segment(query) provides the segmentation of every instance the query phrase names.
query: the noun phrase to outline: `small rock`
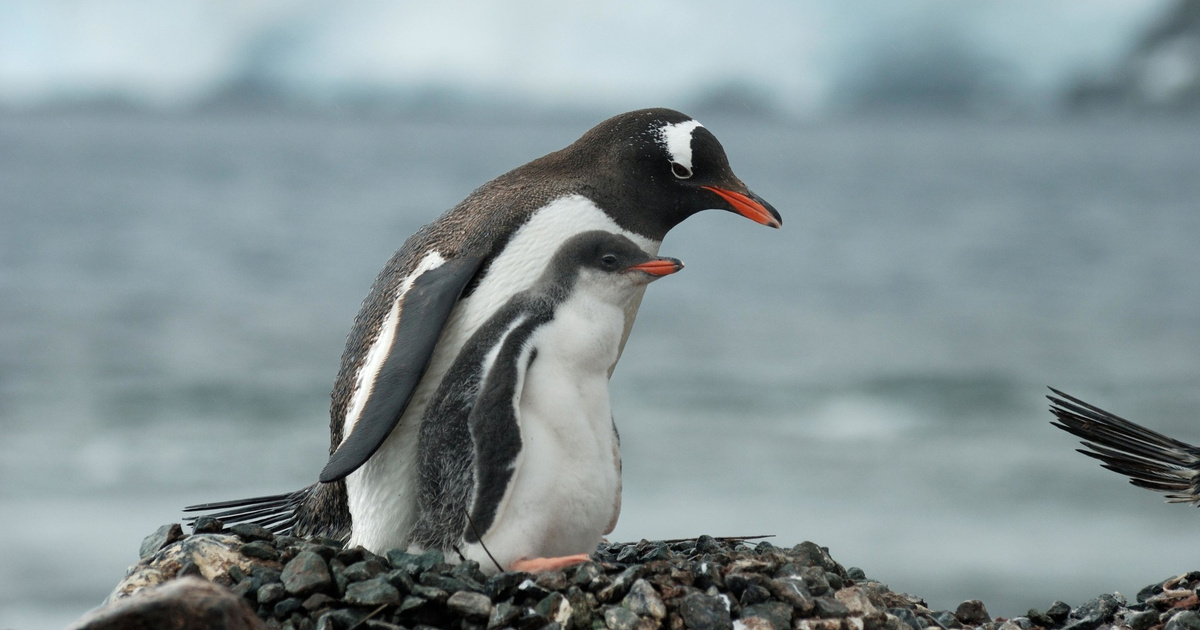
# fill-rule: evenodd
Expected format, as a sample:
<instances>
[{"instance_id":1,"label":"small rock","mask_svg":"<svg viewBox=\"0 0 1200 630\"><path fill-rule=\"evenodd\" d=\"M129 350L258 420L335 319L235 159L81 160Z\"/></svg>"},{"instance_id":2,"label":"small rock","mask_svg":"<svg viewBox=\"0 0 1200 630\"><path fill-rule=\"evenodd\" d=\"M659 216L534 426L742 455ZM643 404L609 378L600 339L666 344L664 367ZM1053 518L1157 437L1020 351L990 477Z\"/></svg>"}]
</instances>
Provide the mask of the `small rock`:
<instances>
[{"instance_id":1,"label":"small rock","mask_svg":"<svg viewBox=\"0 0 1200 630\"><path fill-rule=\"evenodd\" d=\"M827 597L817 597L814 601L814 605L813 614L820 618L843 618L850 616L850 610L843 604L835 599Z\"/></svg>"},{"instance_id":2,"label":"small rock","mask_svg":"<svg viewBox=\"0 0 1200 630\"><path fill-rule=\"evenodd\" d=\"M274 542L275 536L272 532L261 526L248 523L239 523L229 527L228 530L235 535L248 542L261 541Z\"/></svg>"},{"instance_id":3,"label":"small rock","mask_svg":"<svg viewBox=\"0 0 1200 630\"><path fill-rule=\"evenodd\" d=\"M1131 630L1148 630L1159 623L1160 615L1156 610L1146 610L1126 617L1126 623L1130 626Z\"/></svg>"},{"instance_id":4,"label":"small rock","mask_svg":"<svg viewBox=\"0 0 1200 630\"><path fill-rule=\"evenodd\" d=\"M273 583L265 584L258 589L256 598L259 603L269 605L284 598L286 594L286 590L283 584L278 582L271 582Z\"/></svg>"},{"instance_id":5,"label":"small rock","mask_svg":"<svg viewBox=\"0 0 1200 630\"><path fill-rule=\"evenodd\" d=\"M509 572L502 572L489 577L485 585L485 591L493 601L502 601L511 598L516 591L519 585L528 578L528 574Z\"/></svg>"},{"instance_id":6,"label":"small rock","mask_svg":"<svg viewBox=\"0 0 1200 630\"><path fill-rule=\"evenodd\" d=\"M222 521L210 516L201 516L194 521L192 525L193 529L193 534L208 533L221 533L224 529L224 525Z\"/></svg>"},{"instance_id":7,"label":"small rock","mask_svg":"<svg viewBox=\"0 0 1200 630\"><path fill-rule=\"evenodd\" d=\"M413 563L419 571L428 571L437 565L445 563L444 554L439 550L428 550L413 559Z\"/></svg>"},{"instance_id":8,"label":"small rock","mask_svg":"<svg viewBox=\"0 0 1200 630\"><path fill-rule=\"evenodd\" d=\"M1200 630L1200 614L1191 610L1185 610L1173 615L1167 623L1164 630Z\"/></svg>"},{"instance_id":9,"label":"small rock","mask_svg":"<svg viewBox=\"0 0 1200 630\"><path fill-rule=\"evenodd\" d=\"M887 608L887 613L896 617L899 621L908 626L913 630L921 630L923 626L912 609L904 607Z\"/></svg>"},{"instance_id":10,"label":"small rock","mask_svg":"<svg viewBox=\"0 0 1200 630\"><path fill-rule=\"evenodd\" d=\"M721 598L699 593L691 593L684 597L679 606L680 613L687 628L694 630L732 630L733 626L729 609Z\"/></svg>"},{"instance_id":11,"label":"small rock","mask_svg":"<svg viewBox=\"0 0 1200 630\"><path fill-rule=\"evenodd\" d=\"M866 575L863 569L856 567L851 567L847 569L847 576L851 579L857 581L866 579Z\"/></svg>"},{"instance_id":12,"label":"small rock","mask_svg":"<svg viewBox=\"0 0 1200 630\"><path fill-rule=\"evenodd\" d=\"M662 600L654 588L645 579L639 579L634 582L626 596L622 601L621 605L638 615L648 615L660 621L666 617L668 611Z\"/></svg>"},{"instance_id":13,"label":"small rock","mask_svg":"<svg viewBox=\"0 0 1200 630\"><path fill-rule=\"evenodd\" d=\"M626 545L616 556L616 561L619 563L630 563L636 561L639 553L635 545Z\"/></svg>"},{"instance_id":14,"label":"small rock","mask_svg":"<svg viewBox=\"0 0 1200 630\"><path fill-rule=\"evenodd\" d=\"M806 587L810 593L817 596L821 596L827 594L830 590L830 585L826 577L826 571L819 567L811 567L805 567L800 569L800 575L804 580Z\"/></svg>"},{"instance_id":15,"label":"small rock","mask_svg":"<svg viewBox=\"0 0 1200 630\"><path fill-rule=\"evenodd\" d=\"M241 545L237 550L243 555L252 558L271 561L279 559L279 554L273 545L265 541L256 541Z\"/></svg>"},{"instance_id":16,"label":"small rock","mask_svg":"<svg viewBox=\"0 0 1200 630\"><path fill-rule=\"evenodd\" d=\"M314 612L327 607L336 602L337 600L330 596L322 593L316 593L304 600L302 604L303 608L311 612Z\"/></svg>"},{"instance_id":17,"label":"small rock","mask_svg":"<svg viewBox=\"0 0 1200 630\"><path fill-rule=\"evenodd\" d=\"M634 630L639 620L638 615L632 611L622 606L607 606L604 612L604 623L608 630Z\"/></svg>"},{"instance_id":18,"label":"small rock","mask_svg":"<svg viewBox=\"0 0 1200 630\"><path fill-rule=\"evenodd\" d=\"M749 618L761 618L769 621L775 628L782 629L787 629L791 627L792 607L784 602L767 602L746 607L741 611L741 618L744 622Z\"/></svg>"},{"instance_id":19,"label":"small rock","mask_svg":"<svg viewBox=\"0 0 1200 630\"><path fill-rule=\"evenodd\" d=\"M534 608L534 611L541 616L565 627L572 612L572 608L569 602L563 594L557 592L553 592L540 601Z\"/></svg>"},{"instance_id":20,"label":"small rock","mask_svg":"<svg viewBox=\"0 0 1200 630\"><path fill-rule=\"evenodd\" d=\"M245 600L233 594L229 590L200 578L186 577L151 587L91 612L71 626L71 630L125 630L131 628L171 628L177 630L263 630L266 626L255 614Z\"/></svg>"},{"instance_id":21,"label":"small rock","mask_svg":"<svg viewBox=\"0 0 1200 630\"><path fill-rule=\"evenodd\" d=\"M721 545L712 536L706 535L700 535L695 542L695 552L699 554L707 554L716 553L721 550Z\"/></svg>"},{"instance_id":22,"label":"small rock","mask_svg":"<svg viewBox=\"0 0 1200 630\"><path fill-rule=\"evenodd\" d=\"M757 616L741 617L735 625L738 630L787 630L789 626L779 627L771 621L765 618Z\"/></svg>"},{"instance_id":23,"label":"small rock","mask_svg":"<svg viewBox=\"0 0 1200 630\"><path fill-rule=\"evenodd\" d=\"M184 538L184 534L181 525L177 523L160 526L155 532L144 538L140 546L139 553L139 557L144 559L152 555L171 543Z\"/></svg>"},{"instance_id":24,"label":"small rock","mask_svg":"<svg viewBox=\"0 0 1200 630\"><path fill-rule=\"evenodd\" d=\"M834 597L845 606L853 616L863 616L877 612L876 607L872 604L864 591L857 587L847 587L835 592Z\"/></svg>"},{"instance_id":25,"label":"small rock","mask_svg":"<svg viewBox=\"0 0 1200 630\"><path fill-rule=\"evenodd\" d=\"M1070 606L1064 602L1060 601L1056 601L1046 610L1046 615L1052 619L1057 624L1061 624L1065 622L1071 611Z\"/></svg>"},{"instance_id":26,"label":"small rock","mask_svg":"<svg viewBox=\"0 0 1200 630\"><path fill-rule=\"evenodd\" d=\"M459 591L449 597L446 604L451 611L465 618L476 621L487 621L492 610L491 600L485 595L468 591Z\"/></svg>"},{"instance_id":27,"label":"small rock","mask_svg":"<svg viewBox=\"0 0 1200 630\"><path fill-rule=\"evenodd\" d=\"M281 578L288 593L302 596L317 590L322 590L331 586L333 582L326 561L319 555L310 551L302 551L284 567Z\"/></svg>"},{"instance_id":28,"label":"small rock","mask_svg":"<svg viewBox=\"0 0 1200 630\"><path fill-rule=\"evenodd\" d=\"M1055 621L1047 615L1035 609L1029 609L1025 616L1036 625L1044 627L1049 627L1055 624Z\"/></svg>"},{"instance_id":29,"label":"small rock","mask_svg":"<svg viewBox=\"0 0 1200 630\"><path fill-rule=\"evenodd\" d=\"M770 591L764 586L757 584L751 584L744 589L738 602L744 607L768 601L771 597Z\"/></svg>"},{"instance_id":30,"label":"small rock","mask_svg":"<svg viewBox=\"0 0 1200 630\"><path fill-rule=\"evenodd\" d=\"M492 607L487 626L488 630L512 626L513 623L520 615L523 609L508 602L501 602Z\"/></svg>"},{"instance_id":31,"label":"small rock","mask_svg":"<svg viewBox=\"0 0 1200 630\"><path fill-rule=\"evenodd\" d=\"M374 606L400 602L400 595L398 590L383 578L374 578L358 582L352 583L347 586L343 600L351 605Z\"/></svg>"},{"instance_id":32,"label":"small rock","mask_svg":"<svg viewBox=\"0 0 1200 630\"><path fill-rule=\"evenodd\" d=\"M373 578L384 572L384 567L380 562L373 560L363 560L350 565L345 568L344 574L348 582L354 582L361 581Z\"/></svg>"},{"instance_id":33,"label":"small rock","mask_svg":"<svg viewBox=\"0 0 1200 630\"><path fill-rule=\"evenodd\" d=\"M291 597L278 602L274 607L273 611L276 618L285 619L293 613L300 611L303 607L303 600L297 597Z\"/></svg>"},{"instance_id":34,"label":"small rock","mask_svg":"<svg viewBox=\"0 0 1200 630\"><path fill-rule=\"evenodd\" d=\"M547 571L536 575L534 579L539 586L548 591L561 591L567 589L568 581L564 572L560 571Z\"/></svg>"},{"instance_id":35,"label":"small rock","mask_svg":"<svg viewBox=\"0 0 1200 630\"><path fill-rule=\"evenodd\" d=\"M640 577L644 568L640 565L634 565L626 569L615 578L612 583L600 590L596 595L600 602L612 602L624 596L630 585Z\"/></svg>"},{"instance_id":36,"label":"small rock","mask_svg":"<svg viewBox=\"0 0 1200 630\"><path fill-rule=\"evenodd\" d=\"M963 627L963 623L959 621L955 614L949 611L940 611L927 616L933 623L929 625L939 626L943 628L954 629Z\"/></svg>"},{"instance_id":37,"label":"small rock","mask_svg":"<svg viewBox=\"0 0 1200 630\"><path fill-rule=\"evenodd\" d=\"M796 578L778 578L767 582L768 589L778 599L791 605L803 615L811 613L814 607L814 599L803 585L803 581Z\"/></svg>"},{"instance_id":38,"label":"small rock","mask_svg":"<svg viewBox=\"0 0 1200 630\"><path fill-rule=\"evenodd\" d=\"M992 620L984 605L980 600L968 600L961 603L954 612L954 617L964 624L975 626L979 626Z\"/></svg>"}]
</instances>

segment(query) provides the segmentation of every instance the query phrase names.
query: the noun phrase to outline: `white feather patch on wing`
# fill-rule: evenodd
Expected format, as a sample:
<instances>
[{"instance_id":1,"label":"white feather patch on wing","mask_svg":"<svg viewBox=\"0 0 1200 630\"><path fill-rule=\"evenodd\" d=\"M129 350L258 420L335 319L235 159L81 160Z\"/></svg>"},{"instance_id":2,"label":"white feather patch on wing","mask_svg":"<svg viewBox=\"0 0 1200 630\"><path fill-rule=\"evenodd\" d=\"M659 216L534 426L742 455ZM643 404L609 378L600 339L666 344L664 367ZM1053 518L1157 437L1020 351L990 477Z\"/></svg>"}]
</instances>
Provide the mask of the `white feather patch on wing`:
<instances>
[{"instance_id":1,"label":"white feather patch on wing","mask_svg":"<svg viewBox=\"0 0 1200 630\"><path fill-rule=\"evenodd\" d=\"M380 327L378 335L366 354L363 364L358 373L354 392L343 423L342 441L344 441L351 433L359 420L372 393L380 371L388 356L394 342L405 295L411 288L417 277L444 264L445 260L438 251L433 251L426 254L411 274L404 278L398 288L390 310Z\"/></svg>"}]
</instances>

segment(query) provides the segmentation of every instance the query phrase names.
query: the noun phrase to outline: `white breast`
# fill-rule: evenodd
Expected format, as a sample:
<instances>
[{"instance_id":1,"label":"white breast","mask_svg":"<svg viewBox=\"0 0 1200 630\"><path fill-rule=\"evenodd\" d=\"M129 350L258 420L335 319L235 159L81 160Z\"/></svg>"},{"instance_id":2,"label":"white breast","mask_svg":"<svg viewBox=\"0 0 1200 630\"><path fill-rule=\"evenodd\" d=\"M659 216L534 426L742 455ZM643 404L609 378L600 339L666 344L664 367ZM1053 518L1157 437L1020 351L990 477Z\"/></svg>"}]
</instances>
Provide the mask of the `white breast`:
<instances>
[{"instance_id":1,"label":"white breast","mask_svg":"<svg viewBox=\"0 0 1200 630\"><path fill-rule=\"evenodd\" d=\"M430 399L444 375L471 334L515 294L530 287L546 267L552 255L572 236L589 230L604 230L624 235L652 255L657 253L660 243L622 229L592 201L580 195L569 195L555 200L533 213L528 221L518 229L500 255L494 258L487 274L469 297L459 302L451 313L427 370L399 424L367 463L346 478L349 509L353 520L349 545L360 545L377 553L407 546L407 534L416 515L415 495L416 453L420 420ZM624 313L622 340L635 317L641 294L640 290Z\"/></svg>"},{"instance_id":2,"label":"white breast","mask_svg":"<svg viewBox=\"0 0 1200 630\"><path fill-rule=\"evenodd\" d=\"M623 306L576 292L556 310L555 320L535 331L528 345L537 355L527 371L518 403L522 448L509 489L496 514L495 522L483 538L488 550L503 567L521 559L591 553L614 518L620 491L620 473L608 391L608 369L616 359L624 328ZM477 544L466 553L486 566L490 560L475 557Z\"/></svg>"}]
</instances>

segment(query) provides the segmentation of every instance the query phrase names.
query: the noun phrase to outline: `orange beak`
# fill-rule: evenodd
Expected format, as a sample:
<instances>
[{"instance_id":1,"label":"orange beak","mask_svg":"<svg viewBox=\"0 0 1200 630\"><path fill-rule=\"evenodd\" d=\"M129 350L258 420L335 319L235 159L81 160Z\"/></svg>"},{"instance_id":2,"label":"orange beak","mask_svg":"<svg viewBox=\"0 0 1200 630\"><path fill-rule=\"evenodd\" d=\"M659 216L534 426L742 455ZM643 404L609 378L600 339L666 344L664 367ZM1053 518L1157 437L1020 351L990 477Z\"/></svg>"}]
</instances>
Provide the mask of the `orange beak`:
<instances>
[{"instance_id":1,"label":"orange beak","mask_svg":"<svg viewBox=\"0 0 1200 630\"><path fill-rule=\"evenodd\" d=\"M626 268L626 271L640 271L652 276L660 277L676 273L684 267L683 263L677 259L662 257L653 259L643 263Z\"/></svg>"},{"instance_id":2,"label":"orange beak","mask_svg":"<svg viewBox=\"0 0 1200 630\"><path fill-rule=\"evenodd\" d=\"M781 216L767 203L751 193L749 195L726 189L710 186L701 186L707 190L712 191L726 201L735 212L760 224L779 229L782 225Z\"/></svg>"}]
</instances>

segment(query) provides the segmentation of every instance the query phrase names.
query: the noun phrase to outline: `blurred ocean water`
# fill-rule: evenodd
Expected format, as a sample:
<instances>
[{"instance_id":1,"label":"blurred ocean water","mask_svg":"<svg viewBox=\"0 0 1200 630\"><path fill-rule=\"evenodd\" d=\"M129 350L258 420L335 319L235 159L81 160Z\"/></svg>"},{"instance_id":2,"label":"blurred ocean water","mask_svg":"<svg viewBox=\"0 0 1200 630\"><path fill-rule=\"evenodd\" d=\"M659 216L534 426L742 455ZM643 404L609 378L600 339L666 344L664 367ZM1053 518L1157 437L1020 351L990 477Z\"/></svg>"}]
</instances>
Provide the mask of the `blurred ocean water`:
<instances>
[{"instance_id":1,"label":"blurred ocean water","mask_svg":"<svg viewBox=\"0 0 1200 630\"><path fill-rule=\"evenodd\" d=\"M783 546L809 539L830 547L835 558L944 609L977 597L996 615L1015 615L1060 598L1073 604L1114 589L1131 596L1143 585L1196 567L1197 514L1138 490L1073 451L1074 440L1049 426L1043 395L1050 384L1185 440L1200 440L1200 124L1181 120L1092 120L1005 122L858 120L811 124L717 119L704 121L724 143L736 172L785 216L779 233L722 212L699 214L671 233L661 251L686 261L687 270L652 286L611 388L625 462L624 508L614 539L770 534ZM543 121L371 120L226 114L188 117L61 113L0 116L0 627L59 628L101 600L136 559L139 541L186 504L291 490L314 480L327 451L328 395L349 325L377 270L408 235L491 177L572 141L599 119L566 117Z\"/></svg>"}]
</instances>

